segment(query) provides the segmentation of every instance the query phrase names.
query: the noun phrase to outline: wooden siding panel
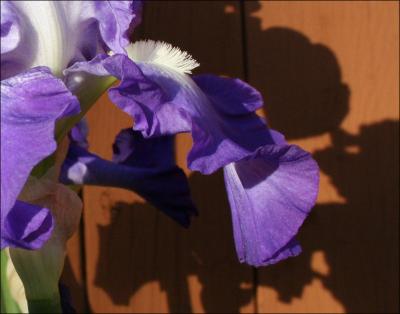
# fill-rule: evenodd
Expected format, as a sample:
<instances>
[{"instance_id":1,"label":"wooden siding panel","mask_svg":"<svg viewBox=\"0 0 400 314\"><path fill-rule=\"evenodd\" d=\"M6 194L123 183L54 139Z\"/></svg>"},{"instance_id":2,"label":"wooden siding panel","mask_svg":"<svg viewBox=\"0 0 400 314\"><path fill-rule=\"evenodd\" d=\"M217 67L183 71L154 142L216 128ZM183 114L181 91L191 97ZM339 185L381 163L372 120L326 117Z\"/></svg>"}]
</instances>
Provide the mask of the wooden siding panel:
<instances>
[{"instance_id":1,"label":"wooden siding panel","mask_svg":"<svg viewBox=\"0 0 400 314\"><path fill-rule=\"evenodd\" d=\"M304 251L301 256L259 271L258 308L260 313L295 312L398 312L398 185L399 67L398 26L399 3L382 1L287 1L246 2L246 19L249 81L263 92L265 99L265 113L271 126L285 133L290 141L301 145L311 151L321 167L321 190L318 204L299 235Z\"/></svg>"}]
</instances>

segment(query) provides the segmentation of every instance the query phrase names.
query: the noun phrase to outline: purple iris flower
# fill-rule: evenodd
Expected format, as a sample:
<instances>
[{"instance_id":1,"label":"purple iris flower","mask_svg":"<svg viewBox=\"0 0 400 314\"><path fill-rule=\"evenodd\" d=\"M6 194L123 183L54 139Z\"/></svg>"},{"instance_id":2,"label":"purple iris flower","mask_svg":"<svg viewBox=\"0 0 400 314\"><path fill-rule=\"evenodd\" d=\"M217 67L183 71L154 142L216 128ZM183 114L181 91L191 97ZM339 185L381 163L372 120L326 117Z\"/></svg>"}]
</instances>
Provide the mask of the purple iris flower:
<instances>
[{"instance_id":1,"label":"purple iris flower","mask_svg":"<svg viewBox=\"0 0 400 314\"><path fill-rule=\"evenodd\" d=\"M240 261L256 266L272 264L288 257L298 255L301 249L295 238L299 228L315 203L318 191L319 177L318 166L309 153L294 145L287 144L282 135L275 131L269 130L264 120L254 112L264 104L259 92L241 80L225 78L209 75L188 76L198 64L189 54L162 42L141 41L127 47L128 54L100 55L89 62L77 63L68 69L69 73L89 73L101 76L113 75L121 81L120 85L109 90L110 99L134 119L134 130L142 132L144 137L154 137L190 131L193 139L193 146L188 156L189 168L208 175L220 168L224 169L226 187L231 205L235 244Z\"/></svg>"},{"instance_id":2,"label":"purple iris flower","mask_svg":"<svg viewBox=\"0 0 400 314\"><path fill-rule=\"evenodd\" d=\"M198 63L188 54L163 42L144 41L128 46L128 29L140 21L140 3L136 1L51 1L45 2L25 1L1 1L1 222L1 247L10 246L34 249L42 246L49 236L53 227L53 219L47 208L22 202L17 199L32 169L40 162L55 151L57 146L54 135L56 121L80 112L78 100L73 94L85 93L84 85L88 75L117 78L121 81L120 85L109 90L110 99L133 118L135 132L124 131L116 140L114 162L106 161L90 153L77 142L71 145L61 178L67 182L118 186L134 190L182 224L187 225L191 214L195 212L190 200L186 179L170 158L160 159L160 149L169 157L171 144L169 136L181 132L191 132L194 144L188 156L189 168L208 175L223 167L228 196L231 206L235 242L240 261L257 266L271 264L300 252L300 247L294 237L315 202L318 190L318 166L310 155L296 146L287 144L282 135L269 129L264 121L254 112L264 104L260 93L241 80L208 75L188 76Z\"/></svg>"},{"instance_id":3,"label":"purple iris flower","mask_svg":"<svg viewBox=\"0 0 400 314\"><path fill-rule=\"evenodd\" d=\"M140 132L129 129L122 130L117 136L113 145L113 160L109 161L87 151L87 144L84 124L81 123L71 131L71 142L67 156L62 168L60 180L66 184L79 184L117 187L135 191L153 205L185 227L189 226L191 216L196 215L197 211L191 199L189 186L184 172L175 164L174 153L174 141L173 136L165 136L148 139L144 139Z\"/></svg>"},{"instance_id":4,"label":"purple iris flower","mask_svg":"<svg viewBox=\"0 0 400 314\"><path fill-rule=\"evenodd\" d=\"M48 208L44 208L17 200L28 177L35 166L56 150L57 144L54 138L55 122L61 119L78 113L80 109L78 99L71 92L75 92L85 79L84 77L65 77L62 72L76 62L87 62L98 55L111 50L119 54L125 54L124 48L128 43L128 30L140 21L140 1L1 1L1 227L1 249L8 246L32 249L40 248L50 235L53 227L53 219Z\"/></svg>"}]
</instances>

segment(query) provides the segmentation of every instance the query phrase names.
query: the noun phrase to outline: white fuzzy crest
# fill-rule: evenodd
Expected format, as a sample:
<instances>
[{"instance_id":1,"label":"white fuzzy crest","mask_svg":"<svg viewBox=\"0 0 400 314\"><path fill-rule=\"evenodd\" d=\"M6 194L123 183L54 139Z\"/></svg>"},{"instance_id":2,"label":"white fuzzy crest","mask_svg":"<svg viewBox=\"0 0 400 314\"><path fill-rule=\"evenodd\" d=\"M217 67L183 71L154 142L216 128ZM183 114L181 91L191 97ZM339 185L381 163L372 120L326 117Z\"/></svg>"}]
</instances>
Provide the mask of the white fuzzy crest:
<instances>
[{"instance_id":1,"label":"white fuzzy crest","mask_svg":"<svg viewBox=\"0 0 400 314\"><path fill-rule=\"evenodd\" d=\"M200 65L190 54L175 47L170 44L164 42L148 40L138 41L126 48L129 56L134 62L140 62L151 63L171 68L176 71L183 73L191 74L192 70Z\"/></svg>"}]
</instances>

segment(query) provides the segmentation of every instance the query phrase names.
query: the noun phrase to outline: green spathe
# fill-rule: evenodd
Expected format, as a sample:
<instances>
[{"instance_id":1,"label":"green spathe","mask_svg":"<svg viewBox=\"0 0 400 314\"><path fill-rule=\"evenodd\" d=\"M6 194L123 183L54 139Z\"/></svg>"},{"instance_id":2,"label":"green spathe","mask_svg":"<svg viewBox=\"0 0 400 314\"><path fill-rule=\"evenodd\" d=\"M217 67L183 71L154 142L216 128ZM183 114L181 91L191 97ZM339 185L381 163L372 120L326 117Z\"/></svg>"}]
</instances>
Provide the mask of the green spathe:
<instances>
[{"instance_id":1,"label":"green spathe","mask_svg":"<svg viewBox=\"0 0 400 314\"><path fill-rule=\"evenodd\" d=\"M22 312L16 301L14 299L12 295L10 285L8 281L7 270L8 263L10 262L5 250L0 250L1 270L1 281L0 288L1 295L0 299L1 309L1 313L22 313Z\"/></svg>"},{"instance_id":2,"label":"green spathe","mask_svg":"<svg viewBox=\"0 0 400 314\"><path fill-rule=\"evenodd\" d=\"M82 203L76 193L61 184L55 182L54 175L50 170L49 174L40 179L30 177L21 195L21 199L25 201L46 207L51 210L55 220L55 226L50 240L39 250L28 250L16 248L10 248L10 255L15 268L23 283L30 313L61 313L60 298L58 284L64 265L66 250L66 242L72 235L77 228L80 220Z\"/></svg>"}]
</instances>

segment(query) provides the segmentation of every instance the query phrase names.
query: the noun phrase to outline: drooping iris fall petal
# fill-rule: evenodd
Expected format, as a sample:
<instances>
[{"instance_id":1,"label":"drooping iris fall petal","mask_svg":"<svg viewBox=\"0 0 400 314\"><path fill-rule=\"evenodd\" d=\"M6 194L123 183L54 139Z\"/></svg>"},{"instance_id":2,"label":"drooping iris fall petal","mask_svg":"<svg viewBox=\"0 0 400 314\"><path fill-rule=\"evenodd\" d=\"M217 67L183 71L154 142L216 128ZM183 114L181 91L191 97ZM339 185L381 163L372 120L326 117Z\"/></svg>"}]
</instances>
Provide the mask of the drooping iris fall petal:
<instances>
[{"instance_id":1,"label":"drooping iris fall petal","mask_svg":"<svg viewBox=\"0 0 400 314\"><path fill-rule=\"evenodd\" d=\"M49 69L44 67L38 67L1 82L1 231L1 247L17 245L30 248L36 248L40 246L49 234L49 227L41 228L48 220L49 211L45 208L30 206L29 210L21 210L28 204L16 203L17 198L34 166L55 151L57 145L54 139L55 120L79 112L79 105L77 99L66 88L62 81L51 75ZM26 238L28 234L35 234L30 237Z\"/></svg>"},{"instance_id":2,"label":"drooping iris fall petal","mask_svg":"<svg viewBox=\"0 0 400 314\"><path fill-rule=\"evenodd\" d=\"M238 136L232 138L236 140L235 144L247 147L257 147L255 151L236 155L237 159L233 162L227 163L224 167L225 184L231 208L233 227L236 249L240 261L255 266L262 266L276 263L289 257L298 255L302 250L295 237L298 231L315 203L318 192L319 178L319 171L318 166L310 154L296 146L287 144L282 134L273 130L264 131L265 140L261 139L263 133L257 129L257 133L250 133L251 125L257 126L251 118L246 120L253 124L246 125L242 115L249 116L249 112L256 111L262 104L259 95L254 89L239 81L223 79L213 76L206 75L193 78L202 90L217 108L224 108L223 113L239 120L236 127L232 122L231 127L235 126Z\"/></svg>"},{"instance_id":3,"label":"drooping iris fall petal","mask_svg":"<svg viewBox=\"0 0 400 314\"><path fill-rule=\"evenodd\" d=\"M225 183L231 207L234 233L236 248L240 261L255 266L272 264L291 256L296 256L302 251L295 238L296 234L315 203L318 190L319 177L317 164L308 153L293 145L266 145L245 159L228 165L224 169Z\"/></svg>"}]
</instances>

